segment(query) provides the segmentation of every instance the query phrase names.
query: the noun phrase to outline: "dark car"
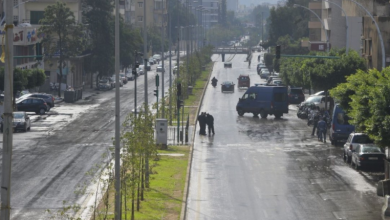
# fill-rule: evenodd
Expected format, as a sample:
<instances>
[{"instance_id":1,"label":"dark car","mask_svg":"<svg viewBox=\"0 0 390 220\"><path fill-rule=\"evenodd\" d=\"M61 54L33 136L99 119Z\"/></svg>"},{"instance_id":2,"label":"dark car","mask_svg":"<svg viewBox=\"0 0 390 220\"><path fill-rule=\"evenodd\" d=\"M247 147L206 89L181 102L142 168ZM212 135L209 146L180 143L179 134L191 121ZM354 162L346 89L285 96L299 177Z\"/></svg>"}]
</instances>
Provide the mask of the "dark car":
<instances>
[{"instance_id":1,"label":"dark car","mask_svg":"<svg viewBox=\"0 0 390 220\"><path fill-rule=\"evenodd\" d=\"M305 96L303 92L303 89L299 87L295 87L297 88L289 88L288 91L288 96L289 104L298 104L304 101L305 100Z\"/></svg>"},{"instance_id":2,"label":"dark car","mask_svg":"<svg viewBox=\"0 0 390 220\"><path fill-rule=\"evenodd\" d=\"M109 90L113 88L111 81L107 78L103 78L99 80L98 87L97 86L98 90Z\"/></svg>"},{"instance_id":3,"label":"dark car","mask_svg":"<svg viewBox=\"0 0 390 220\"><path fill-rule=\"evenodd\" d=\"M359 144L353 152L352 154L351 165L357 170L360 168L366 167L370 167L383 169L384 167L384 163L385 155L381 148L374 144Z\"/></svg>"},{"instance_id":4,"label":"dark car","mask_svg":"<svg viewBox=\"0 0 390 220\"><path fill-rule=\"evenodd\" d=\"M28 115L24 112L20 111L21 112L13 112L13 127L14 131L21 130L25 132L31 129L31 121ZM0 132L3 132L3 121L1 121L0 124Z\"/></svg>"},{"instance_id":5,"label":"dark car","mask_svg":"<svg viewBox=\"0 0 390 220\"><path fill-rule=\"evenodd\" d=\"M241 74L238 78L238 88L245 87L249 88L250 86L250 79L249 75L245 74Z\"/></svg>"},{"instance_id":6,"label":"dark car","mask_svg":"<svg viewBox=\"0 0 390 220\"><path fill-rule=\"evenodd\" d=\"M34 112L37 114L41 114L41 115L45 114L48 110L48 106L46 102L41 98L38 98L28 97L24 99L18 99L20 100L16 101L16 106L18 111L33 112Z\"/></svg>"},{"instance_id":7,"label":"dark car","mask_svg":"<svg viewBox=\"0 0 390 220\"><path fill-rule=\"evenodd\" d=\"M235 84L233 82L229 81L226 81L222 83L221 86L221 92L227 91L231 91L234 92L234 88Z\"/></svg>"},{"instance_id":8,"label":"dark car","mask_svg":"<svg viewBox=\"0 0 390 220\"><path fill-rule=\"evenodd\" d=\"M20 99L24 99L28 97L40 98L44 99L47 104L49 107L48 112L50 109L51 108L55 106L54 101L55 100L53 95L49 94L41 93L29 93L24 95L19 98L18 97L18 101Z\"/></svg>"}]
</instances>

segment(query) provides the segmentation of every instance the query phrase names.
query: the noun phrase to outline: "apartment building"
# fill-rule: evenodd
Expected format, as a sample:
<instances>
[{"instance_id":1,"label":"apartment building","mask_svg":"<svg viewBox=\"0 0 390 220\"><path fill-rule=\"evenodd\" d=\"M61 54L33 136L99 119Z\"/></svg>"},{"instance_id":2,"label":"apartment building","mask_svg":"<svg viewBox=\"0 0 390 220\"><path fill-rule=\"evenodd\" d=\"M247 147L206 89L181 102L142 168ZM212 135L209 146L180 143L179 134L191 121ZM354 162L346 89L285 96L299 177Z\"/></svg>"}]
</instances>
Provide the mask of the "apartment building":
<instances>
[{"instance_id":1,"label":"apartment building","mask_svg":"<svg viewBox=\"0 0 390 220\"><path fill-rule=\"evenodd\" d=\"M333 48L348 48L356 51L361 53L361 42L360 37L362 33L362 18L358 16L356 17L348 16L348 14L344 14L345 10L342 9L342 0L332 0L331 2L322 0L322 19L325 25L325 29L329 35L329 41ZM320 30L324 33L324 28Z\"/></svg>"},{"instance_id":2,"label":"apartment building","mask_svg":"<svg viewBox=\"0 0 390 220\"><path fill-rule=\"evenodd\" d=\"M342 6L343 8L349 16L362 17L362 34L359 36L351 36L351 38L359 38L361 42L361 55L365 58L366 62L368 68L375 68L381 71L383 64L384 59L384 66L389 66L390 62L390 46L388 42L390 41L390 33L389 29L390 25L390 19L389 2L384 1L362 0L354 0L361 4L365 9L369 11L378 25L383 41L385 53L382 53L382 45L380 40L379 33L377 29L375 24L371 18L365 11L365 10L359 7L353 2L349 0L342 0Z\"/></svg>"},{"instance_id":3,"label":"apartment building","mask_svg":"<svg viewBox=\"0 0 390 220\"><path fill-rule=\"evenodd\" d=\"M323 26L322 22L319 18L318 20L317 14L321 19L322 15L322 2L314 1L316 2L309 2L308 8L311 10L310 17L308 25L309 29L309 40L308 47L309 45L309 50L316 51L327 51L327 35L329 35L329 30L323 31ZM331 46L329 43L329 47Z\"/></svg>"},{"instance_id":4,"label":"apartment building","mask_svg":"<svg viewBox=\"0 0 390 220\"><path fill-rule=\"evenodd\" d=\"M44 17L44 10L47 6L55 4L57 0L14 0L13 5L14 25L16 26L14 29L14 55L16 58L14 63L15 67L24 69L33 68L43 68L47 76L47 82L44 88L49 89L49 82L57 83L59 79L58 75L59 71L56 58L50 59L44 59L40 61L36 61L34 57L26 58L17 58L20 57L32 56L36 55L36 44L40 42L42 39L43 34L38 32L40 26L38 21ZM83 57L76 57L66 61L65 66L63 69L63 76L62 83L64 83L64 89L68 86L78 89L82 88L84 82L89 82L88 77L83 70ZM73 13L77 22L81 22L82 14L80 0L63 0Z\"/></svg>"}]
</instances>

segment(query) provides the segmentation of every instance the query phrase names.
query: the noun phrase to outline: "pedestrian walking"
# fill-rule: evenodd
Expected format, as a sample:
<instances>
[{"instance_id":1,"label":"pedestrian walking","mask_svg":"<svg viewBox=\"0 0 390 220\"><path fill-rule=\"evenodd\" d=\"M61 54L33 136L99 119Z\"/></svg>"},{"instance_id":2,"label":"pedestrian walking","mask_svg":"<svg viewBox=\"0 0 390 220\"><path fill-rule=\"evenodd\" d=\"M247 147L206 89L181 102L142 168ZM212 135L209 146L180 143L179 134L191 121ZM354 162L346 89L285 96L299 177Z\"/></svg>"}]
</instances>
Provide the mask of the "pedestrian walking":
<instances>
[{"instance_id":1,"label":"pedestrian walking","mask_svg":"<svg viewBox=\"0 0 390 220\"><path fill-rule=\"evenodd\" d=\"M258 55L258 62L260 62L260 55Z\"/></svg>"},{"instance_id":2,"label":"pedestrian walking","mask_svg":"<svg viewBox=\"0 0 390 220\"><path fill-rule=\"evenodd\" d=\"M210 137L211 133L214 135L215 134L214 127L214 119L212 115L208 113L206 115L206 122L208 129L208 133Z\"/></svg>"},{"instance_id":3,"label":"pedestrian walking","mask_svg":"<svg viewBox=\"0 0 390 220\"><path fill-rule=\"evenodd\" d=\"M318 135L319 133L318 140L325 143L326 143L326 137L327 129L327 125L325 120L327 119L323 118L318 122Z\"/></svg>"}]
</instances>

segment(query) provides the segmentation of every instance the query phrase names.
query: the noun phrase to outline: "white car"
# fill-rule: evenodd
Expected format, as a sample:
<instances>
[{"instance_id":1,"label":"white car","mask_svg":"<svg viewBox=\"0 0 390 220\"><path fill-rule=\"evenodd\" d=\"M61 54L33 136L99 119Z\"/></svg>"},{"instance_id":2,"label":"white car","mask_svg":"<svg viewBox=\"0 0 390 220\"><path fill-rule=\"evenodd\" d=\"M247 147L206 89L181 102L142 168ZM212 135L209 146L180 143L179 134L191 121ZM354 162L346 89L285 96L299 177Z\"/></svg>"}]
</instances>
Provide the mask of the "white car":
<instances>
[{"instance_id":1,"label":"white car","mask_svg":"<svg viewBox=\"0 0 390 220\"><path fill-rule=\"evenodd\" d=\"M265 79L267 79L270 75L270 73L268 69L261 69L260 76L260 78Z\"/></svg>"},{"instance_id":2,"label":"white car","mask_svg":"<svg viewBox=\"0 0 390 220\"><path fill-rule=\"evenodd\" d=\"M161 61L161 55L160 54L156 54L152 56L156 61L157 59L157 62Z\"/></svg>"},{"instance_id":3,"label":"white car","mask_svg":"<svg viewBox=\"0 0 390 220\"><path fill-rule=\"evenodd\" d=\"M157 66L156 72L165 72L165 69L163 69L162 65L158 65L160 66Z\"/></svg>"}]
</instances>

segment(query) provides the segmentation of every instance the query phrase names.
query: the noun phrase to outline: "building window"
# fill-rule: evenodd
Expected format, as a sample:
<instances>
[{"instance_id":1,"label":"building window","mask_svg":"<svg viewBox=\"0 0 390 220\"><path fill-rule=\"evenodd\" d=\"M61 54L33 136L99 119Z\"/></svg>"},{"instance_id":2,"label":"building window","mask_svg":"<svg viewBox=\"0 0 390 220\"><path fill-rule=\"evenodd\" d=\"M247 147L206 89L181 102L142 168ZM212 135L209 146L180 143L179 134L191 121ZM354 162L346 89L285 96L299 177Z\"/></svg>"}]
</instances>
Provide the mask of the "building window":
<instances>
[{"instance_id":1,"label":"building window","mask_svg":"<svg viewBox=\"0 0 390 220\"><path fill-rule=\"evenodd\" d=\"M39 20L41 20L44 16L44 11L31 11L30 14L30 24L39 24Z\"/></svg>"},{"instance_id":2,"label":"building window","mask_svg":"<svg viewBox=\"0 0 390 220\"><path fill-rule=\"evenodd\" d=\"M13 0L13 5L16 6L19 4L18 0Z\"/></svg>"},{"instance_id":3,"label":"building window","mask_svg":"<svg viewBox=\"0 0 390 220\"><path fill-rule=\"evenodd\" d=\"M20 20L19 19L18 20L19 16L13 16L13 20L16 21Z\"/></svg>"},{"instance_id":4,"label":"building window","mask_svg":"<svg viewBox=\"0 0 390 220\"><path fill-rule=\"evenodd\" d=\"M138 22L142 22L143 20L143 16L138 16L137 18Z\"/></svg>"},{"instance_id":5,"label":"building window","mask_svg":"<svg viewBox=\"0 0 390 220\"><path fill-rule=\"evenodd\" d=\"M368 54L369 53L368 55L372 55L372 40L369 40L369 46L368 44L369 48Z\"/></svg>"},{"instance_id":6,"label":"building window","mask_svg":"<svg viewBox=\"0 0 390 220\"><path fill-rule=\"evenodd\" d=\"M143 2L138 2L139 9L140 8L144 7L143 6Z\"/></svg>"}]
</instances>

